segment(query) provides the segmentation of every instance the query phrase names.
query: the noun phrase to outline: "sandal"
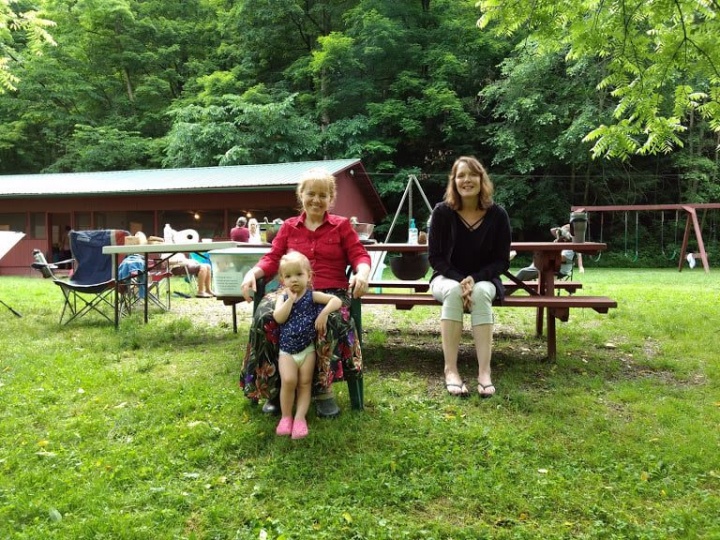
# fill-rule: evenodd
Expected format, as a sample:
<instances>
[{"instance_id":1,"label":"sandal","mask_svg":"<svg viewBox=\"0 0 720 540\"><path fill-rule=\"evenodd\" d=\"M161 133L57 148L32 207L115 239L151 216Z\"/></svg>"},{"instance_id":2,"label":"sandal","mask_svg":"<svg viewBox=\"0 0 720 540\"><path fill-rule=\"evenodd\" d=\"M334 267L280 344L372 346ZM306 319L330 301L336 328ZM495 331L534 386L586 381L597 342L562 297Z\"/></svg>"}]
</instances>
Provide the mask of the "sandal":
<instances>
[{"instance_id":1,"label":"sandal","mask_svg":"<svg viewBox=\"0 0 720 540\"><path fill-rule=\"evenodd\" d=\"M299 439L307 437L308 433L308 428L306 420L295 420L292 426L291 439Z\"/></svg>"},{"instance_id":2,"label":"sandal","mask_svg":"<svg viewBox=\"0 0 720 540\"><path fill-rule=\"evenodd\" d=\"M486 385L478 382L478 392L481 398L485 399L490 398L495 394L496 390L494 384L490 383ZM491 388L493 390L490 392L486 391Z\"/></svg>"},{"instance_id":3,"label":"sandal","mask_svg":"<svg viewBox=\"0 0 720 540\"><path fill-rule=\"evenodd\" d=\"M293 417L283 417L278 424L276 430L276 434L279 436L290 436L293 432L294 426Z\"/></svg>"},{"instance_id":4,"label":"sandal","mask_svg":"<svg viewBox=\"0 0 720 540\"><path fill-rule=\"evenodd\" d=\"M464 398L469 396L469 392L464 382L458 384L454 383L447 383L446 381L445 385L447 392L452 396ZM451 388L455 389L459 389L459 391L451 391Z\"/></svg>"}]
</instances>

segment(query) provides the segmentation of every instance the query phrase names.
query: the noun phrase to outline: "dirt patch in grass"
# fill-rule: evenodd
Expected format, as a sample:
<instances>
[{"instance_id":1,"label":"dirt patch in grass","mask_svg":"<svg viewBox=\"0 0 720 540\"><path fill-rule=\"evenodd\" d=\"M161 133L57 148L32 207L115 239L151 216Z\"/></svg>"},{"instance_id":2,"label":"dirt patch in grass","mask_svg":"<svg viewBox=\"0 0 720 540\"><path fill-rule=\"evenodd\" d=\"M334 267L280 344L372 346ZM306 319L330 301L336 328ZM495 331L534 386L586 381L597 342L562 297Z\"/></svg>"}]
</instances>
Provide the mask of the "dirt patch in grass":
<instances>
[{"instance_id":1,"label":"dirt patch in grass","mask_svg":"<svg viewBox=\"0 0 720 540\"><path fill-rule=\"evenodd\" d=\"M364 353L366 366L385 375L410 372L440 384L443 361L438 319L432 317L413 321L410 329L404 317L398 317L396 311L383 306L364 306L363 311L373 323L364 328ZM547 363L545 338L539 339L510 324L502 323L496 325L494 336L493 367L499 376L504 366L522 364L524 369L537 370ZM664 369L654 369L646 364L658 355L658 344L647 342L641 350L642 359L637 359L618 349L608 348L602 351L603 361L616 364L615 377L626 379L651 377L665 380L668 384L701 385L707 382L702 376L679 380L676 374ZM197 323L225 327L232 332L232 308L215 299L173 298L171 316L190 318ZM458 363L462 372L472 372L476 365L474 348L467 324L460 349ZM241 303L236 306L239 333L246 333L251 316L252 303ZM386 338L382 344L374 344L368 335L380 330Z\"/></svg>"},{"instance_id":2,"label":"dirt patch in grass","mask_svg":"<svg viewBox=\"0 0 720 540\"><path fill-rule=\"evenodd\" d=\"M173 297L171 303L171 310L168 314L175 317L184 317L192 319L195 323L200 323L212 326L225 326L232 329L232 307L224 305L223 302L213 298L193 298ZM243 302L236 305L237 316L239 331L250 319L252 307L252 303L247 303Z\"/></svg>"}]
</instances>

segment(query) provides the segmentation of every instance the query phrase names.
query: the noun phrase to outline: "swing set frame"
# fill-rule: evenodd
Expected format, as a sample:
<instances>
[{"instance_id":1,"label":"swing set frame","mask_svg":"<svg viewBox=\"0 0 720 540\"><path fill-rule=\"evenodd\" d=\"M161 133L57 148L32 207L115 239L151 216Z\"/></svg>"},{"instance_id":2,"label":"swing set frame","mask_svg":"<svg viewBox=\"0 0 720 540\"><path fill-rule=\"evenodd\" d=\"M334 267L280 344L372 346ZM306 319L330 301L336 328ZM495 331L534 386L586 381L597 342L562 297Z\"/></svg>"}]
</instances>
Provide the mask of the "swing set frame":
<instances>
[{"instance_id":1,"label":"swing set frame","mask_svg":"<svg viewBox=\"0 0 720 540\"><path fill-rule=\"evenodd\" d=\"M703 240L701 227L697 214L697 210L720 209L720 203L683 203L679 204L649 205L619 205L597 206L572 206L570 211L577 212L616 212L647 211L670 211L683 212L686 216L684 233L680 253L678 265L678 272L682 271L686 255L691 230L693 231L698 247L698 252L705 272L709 274L709 266L708 259Z\"/></svg>"}]
</instances>

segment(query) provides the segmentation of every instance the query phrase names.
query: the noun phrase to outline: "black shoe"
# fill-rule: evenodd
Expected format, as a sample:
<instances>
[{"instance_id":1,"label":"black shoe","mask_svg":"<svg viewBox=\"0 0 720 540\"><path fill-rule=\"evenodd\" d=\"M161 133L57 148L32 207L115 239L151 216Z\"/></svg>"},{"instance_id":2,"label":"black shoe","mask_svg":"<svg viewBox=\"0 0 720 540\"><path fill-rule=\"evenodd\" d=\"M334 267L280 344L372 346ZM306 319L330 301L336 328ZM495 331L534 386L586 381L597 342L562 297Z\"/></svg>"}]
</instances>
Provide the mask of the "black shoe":
<instances>
[{"instance_id":1,"label":"black shoe","mask_svg":"<svg viewBox=\"0 0 720 540\"><path fill-rule=\"evenodd\" d=\"M341 411L334 397L330 397L332 398L326 399L316 400L316 413L318 417L323 418L334 418L340 415Z\"/></svg>"},{"instance_id":2,"label":"black shoe","mask_svg":"<svg viewBox=\"0 0 720 540\"><path fill-rule=\"evenodd\" d=\"M280 415L280 409L279 396L268 399L265 403L262 408L262 412L269 415Z\"/></svg>"}]
</instances>

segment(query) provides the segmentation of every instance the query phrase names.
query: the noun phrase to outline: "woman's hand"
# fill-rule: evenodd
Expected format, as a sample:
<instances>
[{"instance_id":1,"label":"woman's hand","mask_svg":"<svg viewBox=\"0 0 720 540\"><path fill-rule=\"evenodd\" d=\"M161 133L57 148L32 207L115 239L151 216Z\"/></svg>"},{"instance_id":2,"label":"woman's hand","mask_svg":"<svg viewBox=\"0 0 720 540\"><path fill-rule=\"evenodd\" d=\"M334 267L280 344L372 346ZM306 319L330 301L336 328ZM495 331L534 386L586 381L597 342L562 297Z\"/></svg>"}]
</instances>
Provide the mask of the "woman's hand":
<instances>
[{"instance_id":1,"label":"woman's hand","mask_svg":"<svg viewBox=\"0 0 720 540\"><path fill-rule=\"evenodd\" d=\"M464 310L469 311L472 307L472 294L475 282L471 276L468 276L460 282L461 292L463 302L463 306Z\"/></svg>"},{"instance_id":2,"label":"woman's hand","mask_svg":"<svg viewBox=\"0 0 720 540\"><path fill-rule=\"evenodd\" d=\"M368 292L368 281L366 277L358 275L350 277L349 288L354 298L359 298Z\"/></svg>"},{"instance_id":3,"label":"woman's hand","mask_svg":"<svg viewBox=\"0 0 720 540\"><path fill-rule=\"evenodd\" d=\"M245 275L242 282L241 287L242 293L244 298L247 302L251 302L253 297L250 293L251 289L255 294L257 291L257 284L255 274L253 269L250 269Z\"/></svg>"},{"instance_id":4,"label":"woman's hand","mask_svg":"<svg viewBox=\"0 0 720 540\"><path fill-rule=\"evenodd\" d=\"M359 266L355 274L349 279L349 288L354 298L359 298L368 292L369 273L370 267L364 264Z\"/></svg>"}]
</instances>

